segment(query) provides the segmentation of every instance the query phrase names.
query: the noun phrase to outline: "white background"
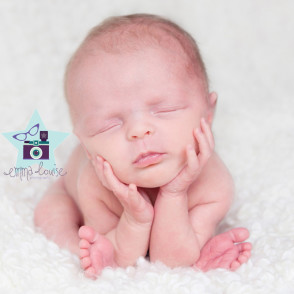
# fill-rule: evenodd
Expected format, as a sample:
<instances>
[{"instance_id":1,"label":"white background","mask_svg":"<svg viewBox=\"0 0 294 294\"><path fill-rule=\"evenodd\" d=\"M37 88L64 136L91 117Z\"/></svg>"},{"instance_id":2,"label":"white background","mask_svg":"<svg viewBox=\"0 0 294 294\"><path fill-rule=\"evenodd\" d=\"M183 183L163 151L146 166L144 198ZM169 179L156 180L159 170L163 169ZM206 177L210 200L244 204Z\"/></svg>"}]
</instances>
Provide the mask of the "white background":
<instances>
[{"instance_id":1,"label":"white background","mask_svg":"<svg viewBox=\"0 0 294 294\"><path fill-rule=\"evenodd\" d=\"M170 270L159 264L151 265L140 259L137 267L126 270L108 270L95 282L85 280L79 268L77 259L48 241L33 228L33 209L44 190L52 180L33 180L28 182L2 175L15 164L16 150L3 136L0 140L0 198L0 288L6 289L4 293L55 293L94 293L158 293L211 293L294 293L294 199L294 96L294 54L294 2L290 0L230 0L226 1L182 0L157 1L115 0L70 0L66 1L48 0L0 0L0 132L24 130L35 108L39 111L44 123L49 130L71 132L71 124L64 99L62 86L64 69L71 54L83 39L88 30L108 16L141 12L158 14L172 19L192 34L198 43L208 70L212 89L220 95L214 125L216 148L232 172L236 186L236 198L231 210L219 230L245 225L251 232L250 240L254 245L251 261L235 273L219 270L204 274L185 269ZM57 165L62 166L76 141L72 134L56 151Z\"/></svg>"}]
</instances>

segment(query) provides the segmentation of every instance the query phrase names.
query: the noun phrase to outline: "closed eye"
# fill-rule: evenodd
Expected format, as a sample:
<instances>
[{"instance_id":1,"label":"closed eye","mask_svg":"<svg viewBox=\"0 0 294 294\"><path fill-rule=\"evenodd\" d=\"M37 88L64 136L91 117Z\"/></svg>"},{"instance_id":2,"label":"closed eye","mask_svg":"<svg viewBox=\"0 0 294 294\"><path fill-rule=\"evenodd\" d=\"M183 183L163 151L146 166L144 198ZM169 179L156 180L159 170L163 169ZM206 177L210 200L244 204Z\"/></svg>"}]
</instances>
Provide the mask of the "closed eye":
<instances>
[{"instance_id":1,"label":"closed eye","mask_svg":"<svg viewBox=\"0 0 294 294\"><path fill-rule=\"evenodd\" d=\"M153 113L156 114L167 114L174 113L184 108L182 107L174 107L170 108L162 108L154 111Z\"/></svg>"},{"instance_id":2,"label":"closed eye","mask_svg":"<svg viewBox=\"0 0 294 294\"><path fill-rule=\"evenodd\" d=\"M161 110L156 112L157 113L168 113L177 111L179 109L165 109Z\"/></svg>"},{"instance_id":3,"label":"closed eye","mask_svg":"<svg viewBox=\"0 0 294 294\"><path fill-rule=\"evenodd\" d=\"M103 133L111 130L117 127L121 126L121 123L113 123L108 125L107 125L103 127L100 129L99 130L97 133Z\"/></svg>"}]
</instances>

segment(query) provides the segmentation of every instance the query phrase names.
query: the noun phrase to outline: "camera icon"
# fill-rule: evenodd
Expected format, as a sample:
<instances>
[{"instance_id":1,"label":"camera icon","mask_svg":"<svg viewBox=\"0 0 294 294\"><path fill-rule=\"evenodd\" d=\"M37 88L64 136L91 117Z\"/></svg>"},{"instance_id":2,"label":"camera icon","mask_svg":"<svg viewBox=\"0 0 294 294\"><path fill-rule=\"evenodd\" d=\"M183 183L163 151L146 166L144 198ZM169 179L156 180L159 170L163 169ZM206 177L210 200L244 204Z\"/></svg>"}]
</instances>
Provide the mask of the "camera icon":
<instances>
[{"instance_id":1,"label":"camera icon","mask_svg":"<svg viewBox=\"0 0 294 294\"><path fill-rule=\"evenodd\" d=\"M24 141L23 150L23 159L36 160L48 160L49 158L49 146L48 135L48 131L40 131L40 142L39 140L29 141Z\"/></svg>"}]
</instances>

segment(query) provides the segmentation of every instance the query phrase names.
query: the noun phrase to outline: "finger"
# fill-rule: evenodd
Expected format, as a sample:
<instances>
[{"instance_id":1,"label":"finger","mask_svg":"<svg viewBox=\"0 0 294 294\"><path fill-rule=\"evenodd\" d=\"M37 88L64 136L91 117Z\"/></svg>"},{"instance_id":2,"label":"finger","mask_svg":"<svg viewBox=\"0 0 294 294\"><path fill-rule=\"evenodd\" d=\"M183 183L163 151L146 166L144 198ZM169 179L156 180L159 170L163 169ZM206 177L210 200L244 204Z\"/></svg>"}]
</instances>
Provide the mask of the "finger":
<instances>
[{"instance_id":1,"label":"finger","mask_svg":"<svg viewBox=\"0 0 294 294\"><path fill-rule=\"evenodd\" d=\"M139 191L136 185L134 184L130 184L129 187L128 196L129 204L132 208L136 208L135 207L140 210L142 208L146 205L146 201L149 204L151 204L151 201L147 195L144 191Z\"/></svg>"},{"instance_id":2,"label":"finger","mask_svg":"<svg viewBox=\"0 0 294 294\"><path fill-rule=\"evenodd\" d=\"M199 145L199 152L198 157L200 166L203 167L203 166L206 162L212 153L211 150L208 140L202 131L199 128L194 131L194 135Z\"/></svg>"},{"instance_id":3,"label":"finger","mask_svg":"<svg viewBox=\"0 0 294 294\"><path fill-rule=\"evenodd\" d=\"M187 163L185 166L177 176L176 178L178 182L177 187L177 188L181 187L180 191L181 190L188 188L192 181L196 178L199 173L199 161L195 150L193 146L189 144L186 148Z\"/></svg>"},{"instance_id":4,"label":"finger","mask_svg":"<svg viewBox=\"0 0 294 294\"><path fill-rule=\"evenodd\" d=\"M94 167L97 175L102 184L109 189L110 188L107 184L107 182L104 174L104 170L103 163L104 161L102 157L98 156L97 156L95 161L92 163L94 163Z\"/></svg>"},{"instance_id":5,"label":"finger","mask_svg":"<svg viewBox=\"0 0 294 294\"><path fill-rule=\"evenodd\" d=\"M120 198L125 198L128 194L128 187L124 184L120 182L114 174L112 169L110 165L107 161L104 161L103 165L104 167L104 173L107 183L110 187L114 194Z\"/></svg>"},{"instance_id":6,"label":"finger","mask_svg":"<svg viewBox=\"0 0 294 294\"><path fill-rule=\"evenodd\" d=\"M129 184L128 189L128 194L129 202L131 206L138 206L139 203L141 198L139 193L135 184Z\"/></svg>"},{"instance_id":7,"label":"finger","mask_svg":"<svg viewBox=\"0 0 294 294\"><path fill-rule=\"evenodd\" d=\"M214 139L211 129L210 125L208 124L204 118L202 118L200 122L201 126L201 128L207 139L209 143L211 149L213 150L215 145L214 140Z\"/></svg>"},{"instance_id":8,"label":"finger","mask_svg":"<svg viewBox=\"0 0 294 294\"><path fill-rule=\"evenodd\" d=\"M196 152L192 145L189 144L186 149L187 160L187 164L186 173L190 179L194 178L195 174L196 175L199 168L199 160L197 156Z\"/></svg>"}]
</instances>

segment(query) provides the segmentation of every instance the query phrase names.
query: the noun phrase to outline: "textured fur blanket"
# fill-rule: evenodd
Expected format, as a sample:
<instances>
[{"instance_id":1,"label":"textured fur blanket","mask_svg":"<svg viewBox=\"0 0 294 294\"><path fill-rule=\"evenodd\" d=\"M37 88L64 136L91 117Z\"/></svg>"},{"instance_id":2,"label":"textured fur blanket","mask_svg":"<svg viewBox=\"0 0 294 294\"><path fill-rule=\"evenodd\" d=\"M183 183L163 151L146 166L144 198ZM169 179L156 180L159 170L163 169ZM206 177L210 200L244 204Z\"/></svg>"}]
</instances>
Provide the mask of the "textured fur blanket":
<instances>
[{"instance_id":1,"label":"textured fur blanket","mask_svg":"<svg viewBox=\"0 0 294 294\"><path fill-rule=\"evenodd\" d=\"M0 142L0 293L28 293L33 294L46 293L154 293L294 293L294 101L293 97L294 59L293 55L294 37L293 1L251 0L206 1L200 0L142 0L107 1L101 0L71 0L67 1L49 0L0 0L0 125L1 133L25 129L35 108L39 113L47 129L71 133L71 126L63 96L62 83L64 68L69 57L90 28L108 16L140 12L159 14L171 18L190 32L197 39L207 67L212 89L220 95L213 129L216 141L216 149L228 166L235 180L236 194L233 206L219 228L220 232L233 227L244 226L250 230L253 247L251 260L235 272L219 269L205 273L186 268L171 269L159 263L151 264L143 258L139 259L136 266L125 269L105 269L97 281L87 280L80 269L78 258L49 241L33 227L33 209L46 188L53 181L52 177L27 180L5 175L15 164L18 151L1 135ZM56 166L63 167L67 157L77 140L71 134L55 151Z\"/></svg>"}]
</instances>

